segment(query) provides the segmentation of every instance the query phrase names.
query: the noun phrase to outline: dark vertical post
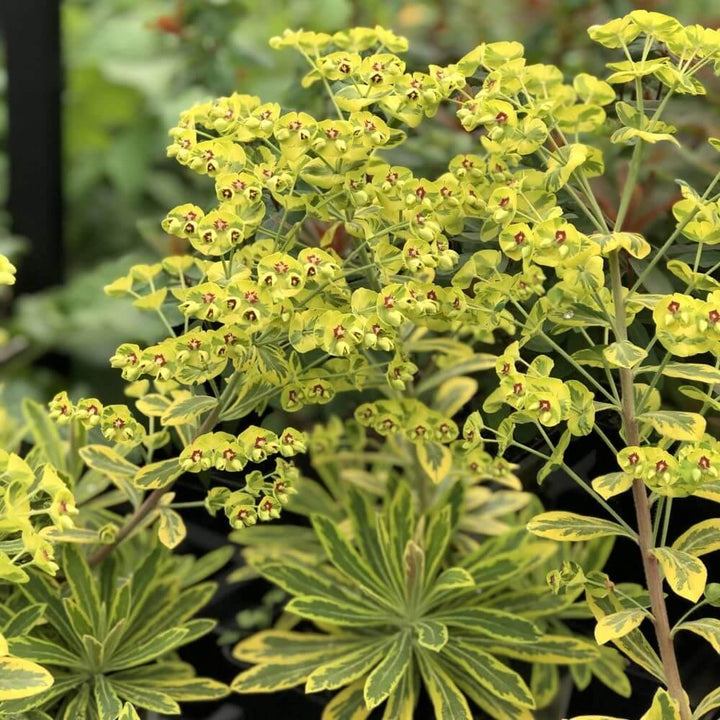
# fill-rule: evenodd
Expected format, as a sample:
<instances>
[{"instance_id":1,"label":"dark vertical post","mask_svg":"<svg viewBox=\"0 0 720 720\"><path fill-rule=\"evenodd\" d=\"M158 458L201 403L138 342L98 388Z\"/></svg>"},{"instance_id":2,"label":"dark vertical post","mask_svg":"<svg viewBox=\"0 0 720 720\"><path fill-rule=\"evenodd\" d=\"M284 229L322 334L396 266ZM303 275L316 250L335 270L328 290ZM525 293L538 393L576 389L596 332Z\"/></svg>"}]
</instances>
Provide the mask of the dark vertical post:
<instances>
[{"instance_id":1,"label":"dark vertical post","mask_svg":"<svg viewBox=\"0 0 720 720\"><path fill-rule=\"evenodd\" d=\"M60 283L63 277L61 155L61 95L62 79L60 45L60 0L0 0L0 9L5 42L8 83L8 123L9 185L8 210L12 220L12 232L29 240L30 248L18 264L17 292L33 292Z\"/></svg>"}]
</instances>

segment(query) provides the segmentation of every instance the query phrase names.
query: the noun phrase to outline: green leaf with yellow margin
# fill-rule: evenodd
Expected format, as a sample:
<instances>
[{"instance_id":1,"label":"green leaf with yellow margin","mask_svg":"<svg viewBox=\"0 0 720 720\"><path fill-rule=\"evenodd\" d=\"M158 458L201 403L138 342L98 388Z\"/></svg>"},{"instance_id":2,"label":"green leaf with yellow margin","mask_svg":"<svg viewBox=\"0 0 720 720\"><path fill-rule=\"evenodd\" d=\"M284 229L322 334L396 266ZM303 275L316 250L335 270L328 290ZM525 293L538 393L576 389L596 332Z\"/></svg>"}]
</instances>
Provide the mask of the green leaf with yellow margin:
<instances>
[{"instance_id":1,"label":"green leaf with yellow margin","mask_svg":"<svg viewBox=\"0 0 720 720\"><path fill-rule=\"evenodd\" d=\"M129 703L125 703L119 715L117 720L141 720L140 717L133 706Z\"/></svg>"},{"instance_id":2,"label":"green leaf with yellow margin","mask_svg":"<svg viewBox=\"0 0 720 720\"><path fill-rule=\"evenodd\" d=\"M475 396L478 388L478 382L473 378L461 376L449 379L442 384L438 389L432 403L432 408L437 411L448 417L452 417L468 402Z\"/></svg>"},{"instance_id":3,"label":"green leaf with yellow margin","mask_svg":"<svg viewBox=\"0 0 720 720\"><path fill-rule=\"evenodd\" d=\"M659 689L656 693L650 708L642 717L640 720L681 720L680 710L677 702L663 689Z\"/></svg>"},{"instance_id":4,"label":"green leaf with yellow margin","mask_svg":"<svg viewBox=\"0 0 720 720\"><path fill-rule=\"evenodd\" d=\"M503 611L491 608L475 607L442 610L432 617L451 627L463 628L466 632L478 633L503 642L524 643L532 643L538 641L542 636L542 632L537 625L522 617Z\"/></svg>"},{"instance_id":5,"label":"green leaf with yellow margin","mask_svg":"<svg viewBox=\"0 0 720 720\"><path fill-rule=\"evenodd\" d=\"M494 642L486 647L488 651L495 655L500 655L525 662L533 663L533 662L568 665L579 663L586 663L597 657L599 648L594 644L583 639L557 635L545 635L539 640L528 644Z\"/></svg>"},{"instance_id":6,"label":"green leaf with yellow margin","mask_svg":"<svg viewBox=\"0 0 720 720\"><path fill-rule=\"evenodd\" d=\"M668 583L675 593L693 602L697 602L704 592L707 579L707 570L704 564L700 560L686 552L680 551L665 547L659 547L651 551L661 565Z\"/></svg>"},{"instance_id":7,"label":"green leaf with yellow margin","mask_svg":"<svg viewBox=\"0 0 720 720\"><path fill-rule=\"evenodd\" d=\"M93 693L99 719L100 718L116 718L122 709L122 702L113 688L110 680L104 674L98 674L94 676L93 689Z\"/></svg>"},{"instance_id":8,"label":"green leaf with yellow margin","mask_svg":"<svg viewBox=\"0 0 720 720\"><path fill-rule=\"evenodd\" d=\"M365 704L369 709L373 709L383 702L399 683L403 675L408 669L412 656L412 633L406 630L396 635L385 656L369 675L364 686L364 692Z\"/></svg>"},{"instance_id":9,"label":"green leaf with yellow margin","mask_svg":"<svg viewBox=\"0 0 720 720\"><path fill-rule=\"evenodd\" d=\"M161 508L160 513L158 532L158 537L161 543L166 547L170 549L176 548L185 538L187 534L187 530L184 522L181 516L175 511L169 508Z\"/></svg>"},{"instance_id":10,"label":"green leaf with yellow margin","mask_svg":"<svg viewBox=\"0 0 720 720\"><path fill-rule=\"evenodd\" d=\"M583 541L613 535L635 538L628 531L619 524L599 518L560 511L551 511L536 516L527 524L527 529L536 536L559 541Z\"/></svg>"},{"instance_id":11,"label":"green leaf with yellow margin","mask_svg":"<svg viewBox=\"0 0 720 720\"><path fill-rule=\"evenodd\" d=\"M110 447L94 444L80 448L79 453L81 457L87 466L102 473L110 476L127 477L134 477L140 468L127 460Z\"/></svg>"},{"instance_id":12,"label":"green leaf with yellow margin","mask_svg":"<svg viewBox=\"0 0 720 720\"><path fill-rule=\"evenodd\" d=\"M448 640L449 635L447 626L444 624L435 620L425 620L415 624L414 628L417 634L418 645L435 652L439 652L444 647Z\"/></svg>"},{"instance_id":13,"label":"green leaf with yellow margin","mask_svg":"<svg viewBox=\"0 0 720 720\"><path fill-rule=\"evenodd\" d=\"M416 670L412 666L403 675L400 682L388 698L382 720L413 720L414 716L414 709L418 693L418 689L417 684L418 678Z\"/></svg>"},{"instance_id":14,"label":"green leaf with yellow margin","mask_svg":"<svg viewBox=\"0 0 720 720\"><path fill-rule=\"evenodd\" d=\"M602 618L596 625L594 635L598 644L603 645L611 640L622 638L630 632L638 627L647 616L646 612L640 609L629 609L610 614Z\"/></svg>"},{"instance_id":15,"label":"green leaf with yellow margin","mask_svg":"<svg viewBox=\"0 0 720 720\"><path fill-rule=\"evenodd\" d=\"M444 480L452 468L452 456L450 450L444 445L434 442L423 442L416 446L417 455L420 465L423 470L433 482L437 484Z\"/></svg>"},{"instance_id":16,"label":"green leaf with yellow margin","mask_svg":"<svg viewBox=\"0 0 720 720\"><path fill-rule=\"evenodd\" d=\"M192 397L177 400L170 405L164 413L161 418L163 425L168 426L173 426L185 424L192 421L197 417L215 408L218 404L217 398L203 395L197 395Z\"/></svg>"},{"instance_id":17,"label":"green leaf with yellow margin","mask_svg":"<svg viewBox=\"0 0 720 720\"><path fill-rule=\"evenodd\" d=\"M324 690L332 690L346 686L359 678L366 676L384 654L387 649L389 642L387 638L381 638L366 643L358 649L328 663L323 664L312 672L306 681L305 692L312 693Z\"/></svg>"},{"instance_id":18,"label":"green leaf with yellow margin","mask_svg":"<svg viewBox=\"0 0 720 720\"><path fill-rule=\"evenodd\" d=\"M620 248L624 249L632 256L639 259L645 258L651 252L651 246L641 234L626 232L617 232L606 234L597 234L591 235L591 239L599 243L602 255L608 256L611 252Z\"/></svg>"},{"instance_id":19,"label":"green leaf with yellow margin","mask_svg":"<svg viewBox=\"0 0 720 720\"><path fill-rule=\"evenodd\" d=\"M692 716L692 720L700 720L706 716L710 711L715 709L720 708L720 686L706 695L696 708Z\"/></svg>"},{"instance_id":20,"label":"green leaf with yellow margin","mask_svg":"<svg viewBox=\"0 0 720 720\"><path fill-rule=\"evenodd\" d=\"M344 603L324 597L294 597L286 607L286 611L293 613L301 617L319 622L328 622L342 626L355 626L360 627L373 624L378 625L383 616L372 610L361 606L353 605L351 601Z\"/></svg>"},{"instance_id":21,"label":"green leaf with yellow margin","mask_svg":"<svg viewBox=\"0 0 720 720\"><path fill-rule=\"evenodd\" d=\"M660 658L639 629L635 629L623 637L612 640L613 644L629 658L664 683L664 672ZM611 595L600 598L586 592L586 599L589 607L598 623L604 616L619 612L625 608ZM605 649L600 647L601 652Z\"/></svg>"},{"instance_id":22,"label":"green leaf with yellow margin","mask_svg":"<svg viewBox=\"0 0 720 720\"><path fill-rule=\"evenodd\" d=\"M632 487L633 481L633 476L622 472L613 472L598 477L592 480L591 484L593 488L602 498L606 500L627 491Z\"/></svg>"},{"instance_id":23,"label":"green leaf with yellow margin","mask_svg":"<svg viewBox=\"0 0 720 720\"><path fill-rule=\"evenodd\" d=\"M15 700L30 697L48 689L54 684L53 676L41 666L31 661L19 658L6 656L0 658L0 701Z\"/></svg>"},{"instance_id":24,"label":"green leaf with yellow margin","mask_svg":"<svg viewBox=\"0 0 720 720\"><path fill-rule=\"evenodd\" d=\"M325 707L320 720L364 720L370 715L371 711L365 705L363 693L363 689L364 679L354 683L335 695Z\"/></svg>"},{"instance_id":25,"label":"green leaf with yellow margin","mask_svg":"<svg viewBox=\"0 0 720 720\"><path fill-rule=\"evenodd\" d=\"M559 672L557 666L548 664L536 663L532 665L530 687L532 694L535 699L537 709L542 709L551 703L555 698L559 690Z\"/></svg>"},{"instance_id":26,"label":"green leaf with yellow margin","mask_svg":"<svg viewBox=\"0 0 720 720\"><path fill-rule=\"evenodd\" d=\"M140 469L133 479L133 484L137 487L143 489L160 489L168 486L184 472L180 465L179 458L172 458L147 465Z\"/></svg>"},{"instance_id":27,"label":"green leaf with yellow margin","mask_svg":"<svg viewBox=\"0 0 720 720\"><path fill-rule=\"evenodd\" d=\"M467 671L482 685L490 692L515 706L522 708L535 708L535 701L530 690L521 676L490 653L480 649L474 645L452 637L446 646L443 656Z\"/></svg>"},{"instance_id":28,"label":"green leaf with yellow margin","mask_svg":"<svg viewBox=\"0 0 720 720\"><path fill-rule=\"evenodd\" d=\"M640 422L650 424L656 432L666 438L673 440L694 442L701 440L706 428L706 422L704 417L697 413L677 411L659 411L641 414L638 418Z\"/></svg>"},{"instance_id":29,"label":"green leaf with yellow margin","mask_svg":"<svg viewBox=\"0 0 720 720\"><path fill-rule=\"evenodd\" d=\"M241 641L233 650L233 657L243 662L261 664L291 664L299 660L316 659L318 665L330 654L337 656L353 650L359 645L356 637L347 635L333 635L277 630L267 630L255 634Z\"/></svg>"},{"instance_id":30,"label":"green leaf with yellow margin","mask_svg":"<svg viewBox=\"0 0 720 720\"><path fill-rule=\"evenodd\" d=\"M698 363L668 363L663 370L662 374L669 377L684 379L709 384L716 384L720 383L720 370L710 365Z\"/></svg>"},{"instance_id":31,"label":"green leaf with yellow margin","mask_svg":"<svg viewBox=\"0 0 720 720\"><path fill-rule=\"evenodd\" d=\"M632 690L631 684L625 672L628 661L622 654L613 648L609 647L602 647L597 658L593 662L589 664L590 669L593 675L609 688L623 697L630 697Z\"/></svg>"},{"instance_id":32,"label":"green leaf with yellow margin","mask_svg":"<svg viewBox=\"0 0 720 720\"><path fill-rule=\"evenodd\" d=\"M720 518L712 518L698 523L692 526L676 539L672 546L674 550L684 552L696 557L699 557L706 554L720 549Z\"/></svg>"},{"instance_id":33,"label":"green leaf with yellow margin","mask_svg":"<svg viewBox=\"0 0 720 720\"><path fill-rule=\"evenodd\" d=\"M424 684L432 703L436 720L472 720L472 715L465 697L451 678L437 663L432 662L425 654L421 654L419 658Z\"/></svg>"},{"instance_id":34,"label":"green leaf with yellow margin","mask_svg":"<svg viewBox=\"0 0 720 720\"><path fill-rule=\"evenodd\" d=\"M703 638L710 643L717 653L720 654L720 620L713 618L704 618L696 620L685 622L678 626L676 630L684 630L692 632Z\"/></svg>"},{"instance_id":35,"label":"green leaf with yellow margin","mask_svg":"<svg viewBox=\"0 0 720 720\"><path fill-rule=\"evenodd\" d=\"M22 412L34 441L49 462L58 470L63 471L67 470L66 459L67 455L64 444L61 439L57 428L50 418L44 407L34 400L25 397L22 402Z\"/></svg>"},{"instance_id":36,"label":"green leaf with yellow margin","mask_svg":"<svg viewBox=\"0 0 720 720\"><path fill-rule=\"evenodd\" d=\"M632 368L637 365L648 356L646 350L627 341L619 341L611 344L603 350L603 355L610 365L614 367L625 368Z\"/></svg>"}]
</instances>

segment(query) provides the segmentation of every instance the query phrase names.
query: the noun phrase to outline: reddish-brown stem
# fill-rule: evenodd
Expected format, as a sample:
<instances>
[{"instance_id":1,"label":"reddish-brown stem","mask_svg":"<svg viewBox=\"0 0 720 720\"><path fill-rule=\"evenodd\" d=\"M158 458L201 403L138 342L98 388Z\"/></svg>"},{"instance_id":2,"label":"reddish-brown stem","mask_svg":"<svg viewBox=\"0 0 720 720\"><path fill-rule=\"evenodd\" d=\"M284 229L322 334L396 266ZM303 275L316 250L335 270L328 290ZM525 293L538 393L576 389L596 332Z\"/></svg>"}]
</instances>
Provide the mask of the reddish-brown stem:
<instances>
[{"instance_id":1,"label":"reddish-brown stem","mask_svg":"<svg viewBox=\"0 0 720 720\"><path fill-rule=\"evenodd\" d=\"M657 561L652 552L654 545L651 513L646 489L642 480L635 478L632 489L638 526L638 539L654 622L654 627L668 691L671 696L679 705L682 720L691 720L691 710L683 687L673 643L663 591L663 580L660 574ZM634 380L632 368L620 368L620 372L623 427L627 446L637 446L640 442L634 396ZM627 341L626 319L620 267L619 250L611 253L609 260L618 340Z\"/></svg>"},{"instance_id":2,"label":"reddish-brown stem","mask_svg":"<svg viewBox=\"0 0 720 720\"><path fill-rule=\"evenodd\" d=\"M172 488L172 481L167 486L153 490L119 530L117 535L113 542L105 545L88 558L89 565L94 566L101 562L149 516L157 507L163 495ZM224 391L217 405L210 413L194 435L193 440L203 434L211 431L215 426L221 413L229 400L240 377L240 373L235 373L228 380Z\"/></svg>"}]
</instances>

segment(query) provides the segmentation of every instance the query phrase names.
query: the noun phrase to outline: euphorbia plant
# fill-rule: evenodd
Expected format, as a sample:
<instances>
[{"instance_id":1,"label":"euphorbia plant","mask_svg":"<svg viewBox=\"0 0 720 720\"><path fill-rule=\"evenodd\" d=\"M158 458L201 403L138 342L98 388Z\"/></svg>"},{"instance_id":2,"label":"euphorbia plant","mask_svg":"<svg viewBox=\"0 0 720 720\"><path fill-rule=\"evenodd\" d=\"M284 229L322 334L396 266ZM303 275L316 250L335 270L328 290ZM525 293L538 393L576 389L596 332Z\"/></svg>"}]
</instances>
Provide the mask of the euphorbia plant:
<instances>
[{"instance_id":1,"label":"euphorbia plant","mask_svg":"<svg viewBox=\"0 0 720 720\"><path fill-rule=\"evenodd\" d=\"M386 717L413 717L422 677L438 718L472 717L467 697L496 719L518 718L551 701L558 686L556 664L571 664L575 685L585 687L593 674L625 695L629 690L619 653L572 637L564 620L593 613L598 643L610 642L662 684L647 717L691 719L673 647L674 632L687 629L717 644L717 620L668 621L662 580L697 608L719 602L699 556L719 547L720 520L695 525L668 544L673 501L691 495L718 500L720 447L706 430L705 414L720 407L711 387L720 380L720 288L707 246L718 241L717 175L701 194L681 182L683 199L674 205L675 229L659 245L623 227L648 146L679 141L664 115L675 96L703 93L702 69L720 63L720 33L642 10L589 31L597 42L623 54L606 81L582 73L567 84L558 67L526 64L519 42L483 44L450 66L407 72L404 40L383 28L358 28L333 35L288 31L272 45L297 49L311 66L302 83L327 94L329 118L236 94L190 108L171 132L170 155L214 184L215 202L183 203L169 212L162 228L187 243L187 252L133 269L106 289L161 317L168 335L148 348L125 342L112 357L136 407L57 395L47 415L29 402L25 413L37 446L24 457L9 455L3 466L0 578L12 584L45 582L60 597L80 566L88 587L113 575L113 556L151 525L171 550L186 536L182 509L203 504L256 546L244 553L254 569L295 596L286 611L339 635L341 652L308 650L328 637L274 631L239 645L238 658L258 665L237 677L236 690L266 690L307 682L309 690L345 687L323 717L364 717L386 699ZM525 532L525 497L510 461L520 452L541 459L540 482L555 470L564 472L600 503L610 520L556 511L534 516ZM448 158L447 172L425 179L401 164L404 140L424 121L452 108L459 128L476 136L477 152ZM83 692L90 717L132 717L134 700L123 677L101 679L124 664L93 662L89 650L108 629L98 608L82 662L99 678ZM313 518L303 548L257 548L252 534L288 506ZM618 470L588 482L565 461L568 446L594 433L617 456ZM604 173L603 151L611 144L633 149L616 210L598 202L591 182ZM600 569L615 537L638 545L645 587L613 583ZM666 263L677 293L646 293L648 278L671 249L692 248L692 265L676 259ZM696 412L672 409L662 392L678 379L691 382L678 390L701 405ZM308 450L322 485L304 480L291 458ZM632 489L637 517L623 518L611 498ZM29 639L7 647L24 662L42 662ZM53 558L54 546L65 541L89 545L86 561L70 550ZM202 501L176 500L176 480L202 491ZM533 662L530 685L500 658ZM547 589L535 575L551 558L556 566ZM337 419L306 433L329 403ZM720 705L718 690L696 707L696 717ZM639 628L647 618L653 624L659 655ZM471 375L495 370L487 394ZM331 454L345 443L351 448L348 466ZM589 543L566 551L550 540ZM14 615L19 591L10 588L7 603ZM622 429L605 429L614 413ZM303 661L288 663L287 653L298 651ZM587 609L574 602L585 591Z\"/></svg>"}]
</instances>

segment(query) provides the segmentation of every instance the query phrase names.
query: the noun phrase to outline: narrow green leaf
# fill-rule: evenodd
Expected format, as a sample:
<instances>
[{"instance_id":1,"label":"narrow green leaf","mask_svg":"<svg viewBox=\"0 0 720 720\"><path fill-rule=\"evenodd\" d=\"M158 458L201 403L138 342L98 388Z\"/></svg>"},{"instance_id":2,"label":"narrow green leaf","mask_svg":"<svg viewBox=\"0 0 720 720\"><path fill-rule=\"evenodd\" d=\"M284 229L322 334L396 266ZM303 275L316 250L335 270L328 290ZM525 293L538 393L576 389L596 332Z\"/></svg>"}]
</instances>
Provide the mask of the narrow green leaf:
<instances>
[{"instance_id":1,"label":"narrow green leaf","mask_svg":"<svg viewBox=\"0 0 720 720\"><path fill-rule=\"evenodd\" d=\"M695 363L667 363L663 369L662 374L669 377L679 378L704 383L712 385L720 383L720 370L710 365Z\"/></svg>"},{"instance_id":2,"label":"narrow green leaf","mask_svg":"<svg viewBox=\"0 0 720 720\"><path fill-rule=\"evenodd\" d=\"M99 719L102 720L115 720L121 711L123 705L117 694L113 688L110 681L102 673L94 676L93 691L94 697Z\"/></svg>"},{"instance_id":3,"label":"narrow green leaf","mask_svg":"<svg viewBox=\"0 0 720 720\"><path fill-rule=\"evenodd\" d=\"M524 643L532 643L542 638L542 632L538 626L526 619L503 611L487 608L475 607L471 608L462 608L438 613L434 618L452 627L459 627L469 631L507 642Z\"/></svg>"},{"instance_id":4,"label":"narrow green leaf","mask_svg":"<svg viewBox=\"0 0 720 720\"><path fill-rule=\"evenodd\" d=\"M365 588L378 586L371 569L350 544L341 534L336 525L329 519L320 515L313 515L311 519L315 532L323 547L328 557L338 570Z\"/></svg>"},{"instance_id":5,"label":"narrow green leaf","mask_svg":"<svg viewBox=\"0 0 720 720\"><path fill-rule=\"evenodd\" d=\"M720 686L706 695L696 708L692 716L692 720L700 720L706 716L710 711L715 709L720 708Z\"/></svg>"},{"instance_id":6,"label":"narrow green leaf","mask_svg":"<svg viewBox=\"0 0 720 720\"><path fill-rule=\"evenodd\" d=\"M585 663L597 657L598 651L597 646L583 639L566 636L544 635L541 639L532 643L503 643L497 640L487 646L488 652L526 662L537 662L553 664L564 664Z\"/></svg>"},{"instance_id":7,"label":"narrow green leaf","mask_svg":"<svg viewBox=\"0 0 720 720\"><path fill-rule=\"evenodd\" d=\"M355 606L349 603L344 604L325 597L308 597L293 598L287 606L285 611L295 613L301 617L321 622L327 622L343 626L363 626L383 624L385 620L383 615L368 608Z\"/></svg>"},{"instance_id":8,"label":"narrow green leaf","mask_svg":"<svg viewBox=\"0 0 720 720\"><path fill-rule=\"evenodd\" d=\"M113 689L119 697L137 707L146 709L157 713L169 715L181 715L180 706L167 694L157 689L148 687L143 683L137 683L121 682L112 678L110 681Z\"/></svg>"},{"instance_id":9,"label":"narrow green leaf","mask_svg":"<svg viewBox=\"0 0 720 720\"><path fill-rule=\"evenodd\" d=\"M91 570L84 556L75 546L68 544L63 547L63 568L66 580L74 597L79 605L86 613L94 629L98 629L101 609L98 588Z\"/></svg>"},{"instance_id":10,"label":"narrow green leaf","mask_svg":"<svg viewBox=\"0 0 720 720\"><path fill-rule=\"evenodd\" d=\"M627 530L620 525L609 520L560 511L541 513L528 523L527 528L531 533L544 538L561 541L580 541L589 540L601 537L614 535L634 538Z\"/></svg>"},{"instance_id":11,"label":"narrow green leaf","mask_svg":"<svg viewBox=\"0 0 720 720\"><path fill-rule=\"evenodd\" d=\"M384 701L397 685L408 668L412 655L412 645L411 634L406 631L397 635L388 649L384 657L369 675L364 686L364 695L366 706L371 710Z\"/></svg>"},{"instance_id":12,"label":"narrow green leaf","mask_svg":"<svg viewBox=\"0 0 720 720\"><path fill-rule=\"evenodd\" d=\"M22 637L17 637L10 642L10 648L13 655L45 665L57 665L70 668L82 667L82 660L63 646L46 639L26 635Z\"/></svg>"},{"instance_id":13,"label":"narrow green leaf","mask_svg":"<svg viewBox=\"0 0 720 720\"><path fill-rule=\"evenodd\" d=\"M714 518L695 524L676 539L672 546L673 550L684 552L696 557L699 557L706 554L720 549L720 518Z\"/></svg>"},{"instance_id":14,"label":"narrow green leaf","mask_svg":"<svg viewBox=\"0 0 720 720\"><path fill-rule=\"evenodd\" d=\"M22 402L22 412L34 441L48 462L57 469L63 471L67 471L66 452L57 428L50 418L44 407L34 400L26 397Z\"/></svg>"},{"instance_id":15,"label":"narrow green leaf","mask_svg":"<svg viewBox=\"0 0 720 720\"><path fill-rule=\"evenodd\" d=\"M325 707L322 714L322 720L364 720L370 715L371 711L366 708L364 700L363 691L364 680L359 680L335 695Z\"/></svg>"},{"instance_id":16,"label":"narrow green leaf","mask_svg":"<svg viewBox=\"0 0 720 720\"><path fill-rule=\"evenodd\" d=\"M380 659L386 650L390 641L384 638L380 640L371 641L350 653L345 654L336 660L323 664L312 672L308 677L305 688L305 693L310 693L335 689L346 686L361 677L367 675Z\"/></svg>"},{"instance_id":17,"label":"narrow green leaf","mask_svg":"<svg viewBox=\"0 0 720 720\"><path fill-rule=\"evenodd\" d=\"M134 707L129 703L125 703L119 716L118 715L118 720L141 720Z\"/></svg>"},{"instance_id":18,"label":"narrow green leaf","mask_svg":"<svg viewBox=\"0 0 720 720\"><path fill-rule=\"evenodd\" d=\"M713 618L703 618L697 620L685 622L678 626L677 630L683 630L695 633L710 643L717 653L720 654L720 620Z\"/></svg>"},{"instance_id":19,"label":"narrow green leaf","mask_svg":"<svg viewBox=\"0 0 720 720\"><path fill-rule=\"evenodd\" d=\"M420 666L425 686L433 705L435 720L472 720L472 714L465 697L451 678L438 664L432 662L424 653L420 658Z\"/></svg>"},{"instance_id":20,"label":"narrow green leaf","mask_svg":"<svg viewBox=\"0 0 720 720\"><path fill-rule=\"evenodd\" d=\"M446 647L445 654L448 659L466 669L482 685L490 692L518 707L534 708L535 702L530 690L521 676L491 654L468 642L451 638Z\"/></svg>"}]
</instances>

